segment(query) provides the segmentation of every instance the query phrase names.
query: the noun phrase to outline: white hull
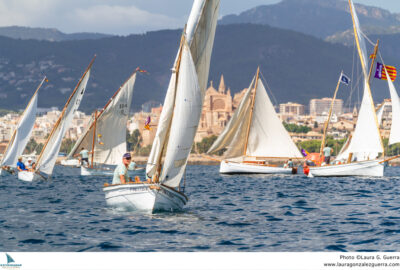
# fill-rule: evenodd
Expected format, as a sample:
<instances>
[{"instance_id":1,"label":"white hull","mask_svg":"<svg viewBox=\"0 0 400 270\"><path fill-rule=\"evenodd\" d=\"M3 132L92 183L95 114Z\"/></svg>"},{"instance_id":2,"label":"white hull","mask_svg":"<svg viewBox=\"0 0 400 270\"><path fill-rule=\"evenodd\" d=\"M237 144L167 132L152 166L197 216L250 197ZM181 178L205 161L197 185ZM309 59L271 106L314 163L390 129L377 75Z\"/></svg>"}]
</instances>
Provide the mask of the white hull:
<instances>
[{"instance_id":1,"label":"white hull","mask_svg":"<svg viewBox=\"0 0 400 270\"><path fill-rule=\"evenodd\" d=\"M369 177L367 176L382 177L384 174L384 164L379 162L383 160L372 160L368 161L355 162L348 164L343 164L333 165L318 167L309 167L310 170L309 177L313 177L320 176L324 177L345 176L364 176Z\"/></svg>"},{"instance_id":2,"label":"white hull","mask_svg":"<svg viewBox=\"0 0 400 270\"><path fill-rule=\"evenodd\" d=\"M22 181L31 182L36 180L40 180L40 176L33 172L23 171L22 172L18 172L18 179Z\"/></svg>"},{"instance_id":3,"label":"white hull","mask_svg":"<svg viewBox=\"0 0 400 270\"><path fill-rule=\"evenodd\" d=\"M231 162L223 160L220 165L220 173L225 174L292 174L293 169L291 168L276 167L260 165L249 164L236 162Z\"/></svg>"},{"instance_id":4,"label":"white hull","mask_svg":"<svg viewBox=\"0 0 400 270\"><path fill-rule=\"evenodd\" d=\"M104 168L89 168L82 166L81 167L81 176L101 176L108 175L106 176L113 175L113 170Z\"/></svg>"},{"instance_id":5,"label":"white hull","mask_svg":"<svg viewBox=\"0 0 400 270\"><path fill-rule=\"evenodd\" d=\"M80 167L81 165L79 161L80 160L74 159L67 159L65 160L61 160L61 163L60 164L64 166L71 167Z\"/></svg>"},{"instance_id":6,"label":"white hull","mask_svg":"<svg viewBox=\"0 0 400 270\"><path fill-rule=\"evenodd\" d=\"M188 200L186 196L170 188L161 185L149 184L144 183L142 184L131 184L113 185L108 187L104 187L103 190L105 193L106 202L108 206L129 211L143 211L147 212L164 211L181 211Z\"/></svg>"}]
</instances>

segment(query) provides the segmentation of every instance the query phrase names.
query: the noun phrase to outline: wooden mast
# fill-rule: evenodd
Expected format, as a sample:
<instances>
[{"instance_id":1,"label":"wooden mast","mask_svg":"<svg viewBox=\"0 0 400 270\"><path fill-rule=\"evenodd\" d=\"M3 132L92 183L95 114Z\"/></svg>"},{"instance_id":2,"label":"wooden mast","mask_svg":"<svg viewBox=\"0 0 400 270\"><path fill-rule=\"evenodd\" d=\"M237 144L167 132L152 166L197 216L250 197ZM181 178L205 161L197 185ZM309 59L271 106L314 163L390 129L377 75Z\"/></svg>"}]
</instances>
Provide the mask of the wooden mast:
<instances>
[{"instance_id":1,"label":"wooden mast","mask_svg":"<svg viewBox=\"0 0 400 270\"><path fill-rule=\"evenodd\" d=\"M343 70L340 74L334 94L331 104L327 120L326 121L324 127L323 137L321 142L320 153L320 157L322 156L323 150L325 146L327 131L331 118L334 104L336 97L340 84L343 73Z\"/></svg>"},{"instance_id":2,"label":"wooden mast","mask_svg":"<svg viewBox=\"0 0 400 270\"><path fill-rule=\"evenodd\" d=\"M83 79L87 73L91 68L93 64L96 57L96 55L94 55L93 59L92 59L81 78L80 79L74 90L71 94L64 107L60 116L54 126L49 136L46 141L45 145L44 145L40 154L37 160L36 164L39 164L39 160L40 161L47 146L52 136L59 125L65 113L66 109L69 104L71 100L75 94L81 83ZM39 168L38 166L35 171L36 173L39 169Z\"/></svg>"},{"instance_id":3,"label":"wooden mast","mask_svg":"<svg viewBox=\"0 0 400 270\"><path fill-rule=\"evenodd\" d=\"M247 132L246 136L245 145L244 149L243 156L247 156L246 155L248 144L248 140L251 126L253 113L255 101L256 93L258 85L259 76L260 68L258 67L257 69L255 85L254 89L254 93L252 98L252 102L251 106L249 123L247 128Z\"/></svg>"},{"instance_id":4,"label":"wooden mast","mask_svg":"<svg viewBox=\"0 0 400 270\"><path fill-rule=\"evenodd\" d=\"M174 104L174 108L175 106L176 93L178 84L180 67L183 50L184 43L186 42L186 38L184 32L181 37L179 52L178 58L175 67L175 73L176 81L175 79ZM165 147L167 143L167 139L162 147L162 149L159 158L157 162L158 165L157 172L155 175L155 182L159 182L159 180L161 172L161 165L162 157L166 147ZM172 112L171 120L170 125L169 125L167 134L169 134L173 117L174 112ZM185 28L186 30L186 25Z\"/></svg>"},{"instance_id":5,"label":"wooden mast","mask_svg":"<svg viewBox=\"0 0 400 270\"><path fill-rule=\"evenodd\" d=\"M2 160L2 162L4 158L9 148L9 147L13 142L15 138L17 129L19 124L22 119L22 117L25 113L27 109L31 103L33 99L38 92L41 87L46 80L47 82L47 77L45 76L42 80L40 84L38 86L31 98L24 110L24 112L22 113L16 128L15 128L12 136L5 150L3 155Z\"/></svg>"},{"instance_id":6,"label":"wooden mast","mask_svg":"<svg viewBox=\"0 0 400 270\"><path fill-rule=\"evenodd\" d=\"M91 161L91 167L93 170L94 157L95 141L96 135L96 131L97 115L97 110L95 110L94 115L94 121L93 138L92 142Z\"/></svg>"},{"instance_id":7,"label":"wooden mast","mask_svg":"<svg viewBox=\"0 0 400 270\"><path fill-rule=\"evenodd\" d=\"M380 142L382 149L382 154L384 157L385 153L382 137L380 135L380 131L378 121L375 110L374 104L370 87L369 78L367 74L366 73L367 63L364 63L364 60L361 48L357 30L355 22L355 19L353 15L352 2L352 0L348 0L349 4L350 11L352 18L353 24L354 36L356 43L359 56L365 78L368 94L369 92L369 97L375 121L376 127L378 131ZM371 75L371 70L370 73Z\"/></svg>"},{"instance_id":8,"label":"wooden mast","mask_svg":"<svg viewBox=\"0 0 400 270\"><path fill-rule=\"evenodd\" d=\"M369 72L368 78L368 82L369 84L371 79L372 73L372 72L375 61L378 51L379 43L379 39L378 39L376 44L374 48L374 52L372 56L372 59Z\"/></svg>"}]
</instances>

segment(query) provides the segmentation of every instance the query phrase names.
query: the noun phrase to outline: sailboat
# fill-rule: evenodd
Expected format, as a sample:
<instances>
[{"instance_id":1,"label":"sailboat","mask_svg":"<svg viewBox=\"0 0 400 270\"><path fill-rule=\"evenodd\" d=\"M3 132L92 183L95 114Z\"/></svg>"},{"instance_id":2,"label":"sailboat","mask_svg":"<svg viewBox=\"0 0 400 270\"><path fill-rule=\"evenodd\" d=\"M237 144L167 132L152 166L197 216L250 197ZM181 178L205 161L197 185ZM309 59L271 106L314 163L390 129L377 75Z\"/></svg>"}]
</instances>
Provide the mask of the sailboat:
<instances>
[{"instance_id":1,"label":"sailboat","mask_svg":"<svg viewBox=\"0 0 400 270\"><path fill-rule=\"evenodd\" d=\"M220 173L230 174L243 173L276 174L291 174L297 171L295 168L287 168L268 165L266 159L299 159L303 158L301 154L289 135L275 111L274 107L259 76L260 70L258 67L257 72L234 114L221 134L210 148L207 153L211 154L219 151L225 148L224 158L221 162L220 167Z\"/></svg>"},{"instance_id":2,"label":"sailboat","mask_svg":"<svg viewBox=\"0 0 400 270\"><path fill-rule=\"evenodd\" d=\"M39 90L44 83L48 78L44 77L37 88L20 118L17 126L14 131L10 140L3 155L0 165L0 175L4 176L13 172L9 169L16 167L17 161L19 156L21 156L30 138L34 125L36 117L38 98L38 94Z\"/></svg>"},{"instance_id":3,"label":"sailboat","mask_svg":"<svg viewBox=\"0 0 400 270\"><path fill-rule=\"evenodd\" d=\"M99 113L95 112L87 128L78 140L66 159L70 159L79 154L82 148L91 150L90 163L87 167L81 165L81 175L85 176L94 175L112 175L113 171L109 168L101 165L117 165L121 160L122 155L126 152L126 136L127 124L130 108L132 101L132 96L137 72L135 71L123 85L118 89Z\"/></svg>"},{"instance_id":4,"label":"sailboat","mask_svg":"<svg viewBox=\"0 0 400 270\"><path fill-rule=\"evenodd\" d=\"M207 80L219 9L219 0L195 0L182 38L172 72L156 134L146 168L147 182L130 182L126 184L107 185L103 188L107 205L118 208L151 212L158 211L172 211L181 210L188 200L181 183L185 173L187 161L190 153L200 118Z\"/></svg>"},{"instance_id":5,"label":"sailboat","mask_svg":"<svg viewBox=\"0 0 400 270\"><path fill-rule=\"evenodd\" d=\"M24 171L18 173L18 179L25 181L30 181L42 179L46 180L50 178L52 174L63 138L73 118L74 114L79 107L80 104L86 89L87 83L90 76L90 71L96 56L92 60L66 103L45 144L37 160L34 171Z\"/></svg>"},{"instance_id":6,"label":"sailboat","mask_svg":"<svg viewBox=\"0 0 400 270\"><path fill-rule=\"evenodd\" d=\"M359 22L352 0L349 0L350 11L352 16L354 33L355 39L363 73L364 81L364 88L363 97L355 130L351 137L341 150L334 163L340 163L340 164L310 167L308 177L319 176L383 176L384 172L384 161L382 157L384 156L384 149L380 133L378 121L371 92L369 80L370 77L367 66L368 62L367 52L365 42L361 32ZM375 56L377 48L375 46ZM381 152L381 157L378 157Z\"/></svg>"}]
</instances>

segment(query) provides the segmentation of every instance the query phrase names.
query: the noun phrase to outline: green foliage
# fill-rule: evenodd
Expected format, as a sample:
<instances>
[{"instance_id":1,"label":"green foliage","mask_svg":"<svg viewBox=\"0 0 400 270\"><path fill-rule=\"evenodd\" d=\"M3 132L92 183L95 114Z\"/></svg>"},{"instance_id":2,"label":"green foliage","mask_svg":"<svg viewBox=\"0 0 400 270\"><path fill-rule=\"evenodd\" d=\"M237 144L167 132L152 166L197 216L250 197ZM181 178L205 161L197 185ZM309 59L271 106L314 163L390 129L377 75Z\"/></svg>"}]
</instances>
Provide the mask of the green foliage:
<instances>
[{"instance_id":1,"label":"green foliage","mask_svg":"<svg viewBox=\"0 0 400 270\"><path fill-rule=\"evenodd\" d=\"M152 145L147 145L147 146L139 148L136 152L139 156L149 156L151 149Z\"/></svg>"},{"instance_id":2,"label":"green foliage","mask_svg":"<svg viewBox=\"0 0 400 270\"><path fill-rule=\"evenodd\" d=\"M216 140L218 137L214 135L211 135L213 136L203 138L201 142L196 143L195 152L200 153L198 154L206 153L208 150Z\"/></svg>"},{"instance_id":3,"label":"green foliage","mask_svg":"<svg viewBox=\"0 0 400 270\"><path fill-rule=\"evenodd\" d=\"M72 149L76 142L75 140L69 139L64 139L62 142L60 149L60 152L63 152L68 154Z\"/></svg>"},{"instance_id":4,"label":"green foliage","mask_svg":"<svg viewBox=\"0 0 400 270\"><path fill-rule=\"evenodd\" d=\"M127 132L127 147L128 151L131 151L136 152L140 147L141 141L142 143L142 137L141 139L140 133L138 129L134 130L131 135L128 131Z\"/></svg>"},{"instance_id":5,"label":"green foliage","mask_svg":"<svg viewBox=\"0 0 400 270\"><path fill-rule=\"evenodd\" d=\"M300 149L304 149L311 153L319 153L321 145L321 140L310 140L308 141L298 142L297 145ZM329 136L328 137L326 141L326 146L330 146L333 150L333 154L332 155L336 156L339 152L344 144L346 140L347 139L344 139L336 140Z\"/></svg>"},{"instance_id":6,"label":"green foliage","mask_svg":"<svg viewBox=\"0 0 400 270\"><path fill-rule=\"evenodd\" d=\"M284 127L285 127L288 132L299 133L306 133L312 130L310 129L312 128L305 126L293 124L289 124L285 122L283 122Z\"/></svg>"},{"instance_id":7,"label":"green foliage","mask_svg":"<svg viewBox=\"0 0 400 270\"><path fill-rule=\"evenodd\" d=\"M388 146L388 139L383 139L383 141L385 152L385 156L393 156L400 155L400 143L398 143Z\"/></svg>"},{"instance_id":8,"label":"green foliage","mask_svg":"<svg viewBox=\"0 0 400 270\"><path fill-rule=\"evenodd\" d=\"M31 138L26 147L24 152L25 154L29 154L33 152L34 150L38 154L40 153L44 145L43 144L43 143L38 144L33 138Z\"/></svg>"}]
</instances>

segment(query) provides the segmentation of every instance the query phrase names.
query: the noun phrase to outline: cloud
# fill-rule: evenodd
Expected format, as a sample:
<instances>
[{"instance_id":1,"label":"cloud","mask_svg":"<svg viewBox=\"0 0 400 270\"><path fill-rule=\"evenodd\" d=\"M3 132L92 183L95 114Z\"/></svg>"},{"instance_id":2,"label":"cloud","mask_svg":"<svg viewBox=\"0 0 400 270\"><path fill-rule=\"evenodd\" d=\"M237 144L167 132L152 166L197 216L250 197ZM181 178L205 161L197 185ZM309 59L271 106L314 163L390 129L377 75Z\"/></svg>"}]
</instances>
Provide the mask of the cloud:
<instances>
[{"instance_id":1,"label":"cloud","mask_svg":"<svg viewBox=\"0 0 400 270\"><path fill-rule=\"evenodd\" d=\"M182 19L169 17L165 15L152 13L140 9L134 6L121 6L97 5L86 9L80 8L74 10L74 11L67 15L67 20L71 22L73 26L78 27L79 24L82 31L95 31L102 28L102 32L111 33L124 33L124 34L136 32L141 32L151 30L167 28L175 28L182 27Z\"/></svg>"},{"instance_id":2,"label":"cloud","mask_svg":"<svg viewBox=\"0 0 400 270\"><path fill-rule=\"evenodd\" d=\"M97 32L115 34L126 34L142 32L159 29L183 27L186 16L176 17L152 12L141 9L131 3L130 1L120 0L113 1L113 5L107 4L111 1L103 0L84 0L86 1L72 0L67 1L59 0L0 0L0 26L9 26L13 25L33 27L37 27L56 28L67 33L76 32Z\"/></svg>"}]
</instances>

